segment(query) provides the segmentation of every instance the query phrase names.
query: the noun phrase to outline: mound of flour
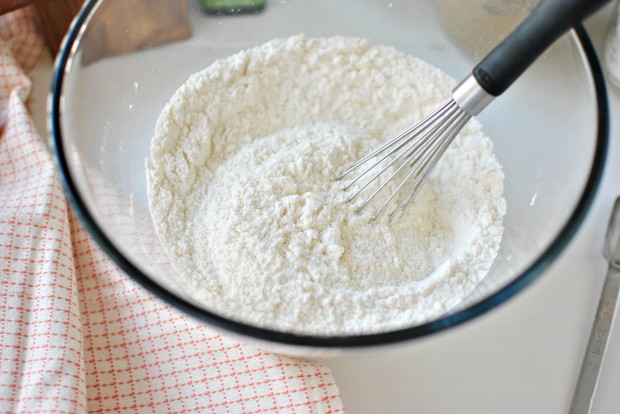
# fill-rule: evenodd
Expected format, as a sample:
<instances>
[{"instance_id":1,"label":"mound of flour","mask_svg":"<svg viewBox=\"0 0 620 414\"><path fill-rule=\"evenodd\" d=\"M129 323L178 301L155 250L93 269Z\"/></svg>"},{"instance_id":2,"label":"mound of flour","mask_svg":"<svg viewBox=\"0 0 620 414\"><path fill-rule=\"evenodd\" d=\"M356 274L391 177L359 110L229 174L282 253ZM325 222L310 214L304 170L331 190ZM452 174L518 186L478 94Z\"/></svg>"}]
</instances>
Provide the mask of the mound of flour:
<instances>
[{"instance_id":1,"label":"mound of flour","mask_svg":"<svg viewBox=\"0 0 620 414\"><path fill-rule=\"evenodd\" d=\"M492 144L474 120L457 137L417 197L401 217L391 222L371 220L372 208L355 213L356 204L344 202L343 183L333 179L348 165L419 119L448 97L455 82L433 66L389 47L369 45L364 39L338 37L314 39L297 36L270 42L219 61L191 77L172 97L158 120L147 170L149 202L156 230L170 258L193 297L213 311L239 321L290 332L325 335L378 332L407 326L435 318L459 303L487 273L500 247L504 216L503 173L492 152Z\"/></svg>"}]
</instances>

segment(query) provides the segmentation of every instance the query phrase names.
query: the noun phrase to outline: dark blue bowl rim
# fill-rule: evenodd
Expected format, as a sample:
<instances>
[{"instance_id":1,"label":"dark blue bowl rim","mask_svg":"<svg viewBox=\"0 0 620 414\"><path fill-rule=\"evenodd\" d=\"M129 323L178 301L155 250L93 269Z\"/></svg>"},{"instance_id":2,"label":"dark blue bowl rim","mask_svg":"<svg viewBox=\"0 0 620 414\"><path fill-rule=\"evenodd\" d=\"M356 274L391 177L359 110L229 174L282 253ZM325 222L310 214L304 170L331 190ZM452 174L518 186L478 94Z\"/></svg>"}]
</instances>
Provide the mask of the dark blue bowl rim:
<instances>
[{"instance_id":1,"label":"dark blue bowl rim","mask_svg":"<svg viewBox=\"0 0 620 414\"><path fill-rule=\"evenodd\" d=\"M175 295L158 284L127 259L103 232L88 209L83 198L80 194L70 171L64 149L62 131L60 124L61 108L61 97L65 71L71 56L71 51L85 22L99 0L88 0L74 21L65 39L54 68L49 105L49 119L50 137L67 196L74 210L89 233L97 243L122 270L155 296L186 314L219 330L272 343L317 348L356 348L396 343L426 336L467 322L507 301L540 276L560 254L581 226L594 199L603 174L609 139L609 110L604 76L593 45L583 25L577 24L573 29L582 47L591 71L597 106L597 121L596 146L591 170L582 195L569 219L556 238L524 272L494 294L464 309L421 325L382 333L344 336L322 336L293 334L254 326L228 319L201 308Z\"/></svg>"}]
</instances>

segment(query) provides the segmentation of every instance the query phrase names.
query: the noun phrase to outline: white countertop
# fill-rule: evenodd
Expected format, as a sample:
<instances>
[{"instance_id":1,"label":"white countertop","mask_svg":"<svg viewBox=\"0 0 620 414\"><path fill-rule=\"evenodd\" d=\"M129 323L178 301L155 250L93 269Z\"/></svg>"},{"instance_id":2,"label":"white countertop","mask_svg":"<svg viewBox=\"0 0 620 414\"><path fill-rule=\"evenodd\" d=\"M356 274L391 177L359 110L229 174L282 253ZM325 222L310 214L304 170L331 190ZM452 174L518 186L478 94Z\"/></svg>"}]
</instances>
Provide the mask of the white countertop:
<instances>
[{"instance_id":1,"label":"white countertop","mask_svg":"<svg viewBox=\"0 0 620 414\"><path fill-rule=\"evenodd\" d=\"M620 193L620 124L614 120L620 120L620 90L609 87L609 100L611 111L611 143L606 169L601 186L585 222L567 249L545 274L514 299L483 316L462 326L414 343L324 361L333 371L348 413L402 413L501 414L524 413L567 413L589 336L607 266L602 254L603 241L613 201ZM612 332L592 410L593 414L620 413L620 327ZM600 49L609 12L608 8L589 19L587 26L596 46Z\"/></svg>"},{"instance_id":2,"label":"white countertop","mask_svg":"<svg viewBox=\"0 0 620 414\"><path fill-rule=\"evenodd\" d=\"M504 413L567 413L589 335L607 265L601 254L603 240L612 203L620 191L620 125L613 119L620 119L620 92L610 87L609 96L612 122L611 145L605 174L598 194L584 224L567 249L546 274L506 304L465 325L414 343L358 353L324 361L333 371L348 413ZM620 412L620 398L617 389L620 384L620 328L612 333L592 412L598 414ZM47 57L34 74L33 108L43 108L48 87L51 62ZM609 11L608 7L589 20L587 26L596 45L600 47ZM45 127L45 110L35 111L35 122L42 131Z\"/></svg>"}]
</instances>

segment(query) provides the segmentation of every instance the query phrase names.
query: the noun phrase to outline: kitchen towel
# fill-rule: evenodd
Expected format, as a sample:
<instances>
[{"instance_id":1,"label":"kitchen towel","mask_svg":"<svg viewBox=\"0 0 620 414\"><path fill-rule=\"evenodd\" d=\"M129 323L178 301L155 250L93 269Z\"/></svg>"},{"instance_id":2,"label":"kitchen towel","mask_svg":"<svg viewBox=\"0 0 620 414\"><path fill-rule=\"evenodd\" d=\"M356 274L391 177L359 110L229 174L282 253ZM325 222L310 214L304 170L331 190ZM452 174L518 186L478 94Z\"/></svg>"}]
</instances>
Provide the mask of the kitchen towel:
<instances>
[{"instance_id":1,"label":"kitchen towel","mask_svg":"<svg viewBox=\"0 0 620 414\"><path fill-rule=\"evenodd\" d=\"M159 301L122 273L91 240L67 204L51 154L33 124L27 106L31 83L27 75L36 65L44 49L32 11L27 8L0 17L0 412L72 413L93 412L322 413L343 412L342 402L331 371L318 363L263 352L214 332Z\"/></svg>"}]
</instances>

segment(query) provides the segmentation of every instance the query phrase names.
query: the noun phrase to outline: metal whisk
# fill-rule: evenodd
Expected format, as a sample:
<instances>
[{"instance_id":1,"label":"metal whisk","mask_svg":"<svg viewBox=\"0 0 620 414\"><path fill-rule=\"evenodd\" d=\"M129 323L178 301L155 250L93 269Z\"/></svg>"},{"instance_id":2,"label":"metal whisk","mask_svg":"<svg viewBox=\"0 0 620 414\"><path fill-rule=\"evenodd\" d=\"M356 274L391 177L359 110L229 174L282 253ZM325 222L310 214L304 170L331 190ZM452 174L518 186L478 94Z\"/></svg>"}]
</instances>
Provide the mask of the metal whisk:
<instances>
[{"instance_id":1,"label":"metal whisk","mask_svg":"<svg viewBox=\"0 0 620 414\"><path fill-rule=\"evenodd\" d=\"M379 217L396 198L397 194L405 194L389 214L389 220L406 207L416 195L431 171L454 139L469 120L480 113L493 99L503 93L560 35L607 3L610 0L542 0L525 20L475 67L470 75L453 89L452 97L412 127L362 158L341 174L337 179L341 180L356 171L362 171L344 186L345 191L355 189L348 198L349 202L364 193L370 193L357 208L359 212L381 193L386 192L396 177L405 176L375 212L374 218ZM379 186L370 184L379 182ZM409 183L408 189L403 188Z\"/></svg>"}]
</instances>

